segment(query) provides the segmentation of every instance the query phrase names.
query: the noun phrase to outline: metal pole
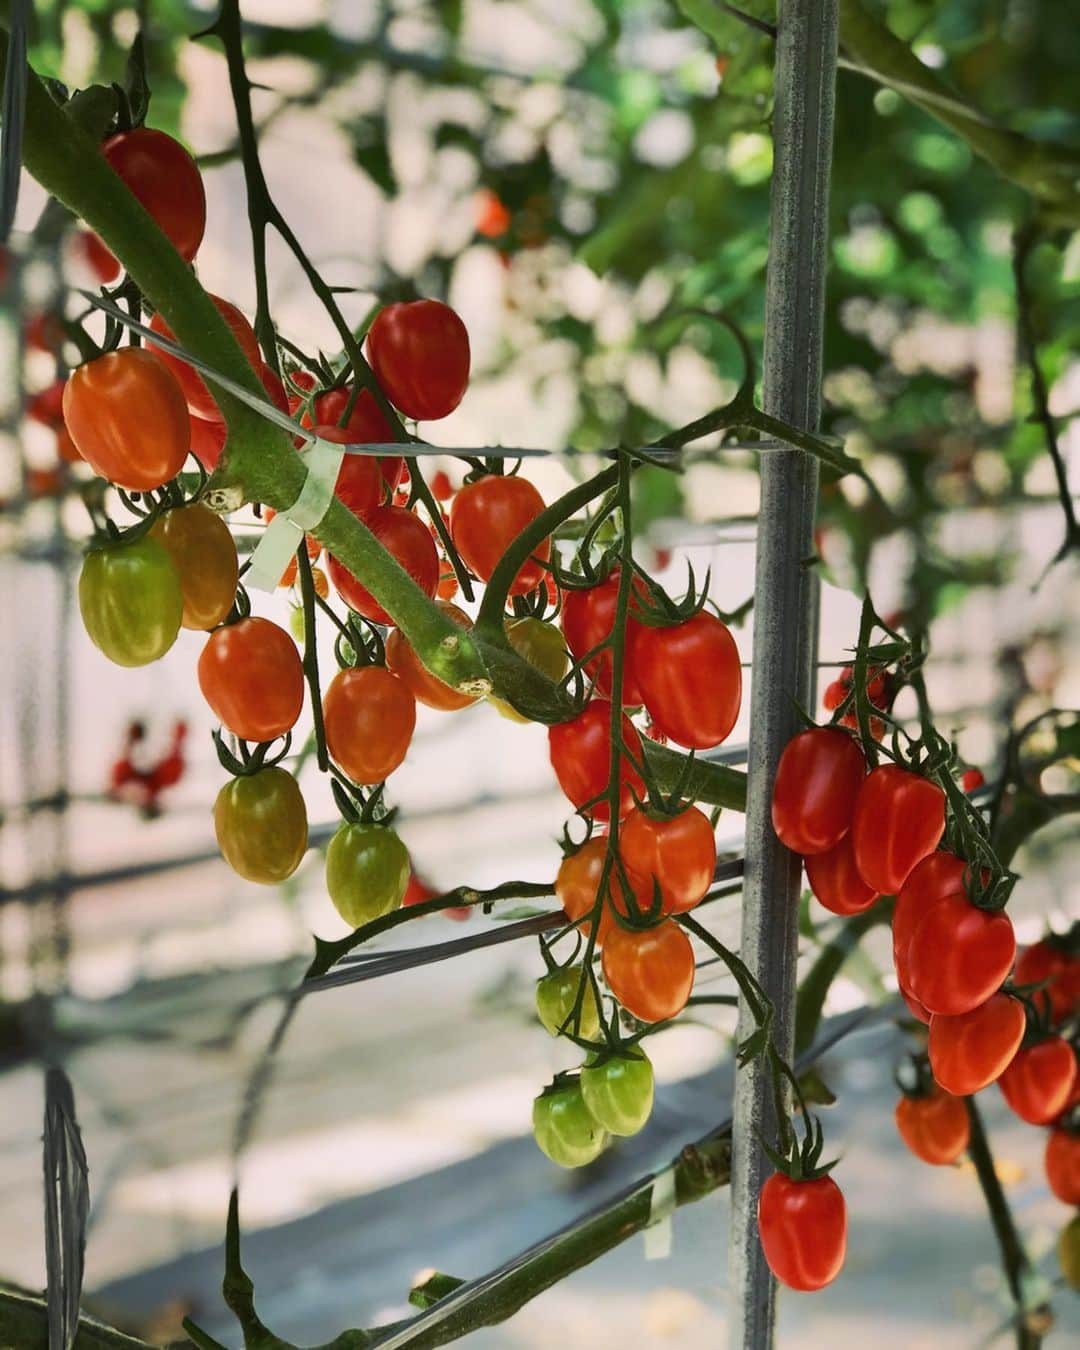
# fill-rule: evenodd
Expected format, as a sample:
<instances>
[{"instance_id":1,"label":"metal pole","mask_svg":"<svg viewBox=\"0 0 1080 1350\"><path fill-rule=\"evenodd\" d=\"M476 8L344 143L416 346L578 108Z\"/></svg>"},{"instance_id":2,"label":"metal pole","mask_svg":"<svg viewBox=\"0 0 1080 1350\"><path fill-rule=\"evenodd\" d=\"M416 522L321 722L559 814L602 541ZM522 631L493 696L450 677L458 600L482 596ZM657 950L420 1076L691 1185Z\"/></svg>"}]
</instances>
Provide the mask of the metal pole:
<instances>
[{"instance_id":1,"label":"metal pole","mask_svg":"<svg viewBox=\"0 0 1080 1350\"><path fill-rule=\"evenodd\" d=\"M817 484L817 461L800 451L775 451L761 457L761 497L757 540L746 847L741 953L775 1005L777 1049L790 1059L792 1053L800 862L779 843L771 827L771 790L778 757L797 727L796 705L810 702L816 629L816 578L805 562L813 555L813 523ZM779 0L775 77L774 147L764 355L764 407L769 413L808 430L816 427L820 411L821 359L837 41L837 0ZM773 1342L775 1287L757 1239L757 1194L771 1167L756 1134L774 1137L769 1079L755 1063L736 1075L730 1267L732 1348L766 1350ZM752 1025L746 1008L740 1008L740 1036Z\"/></svg>"}]
</instances>

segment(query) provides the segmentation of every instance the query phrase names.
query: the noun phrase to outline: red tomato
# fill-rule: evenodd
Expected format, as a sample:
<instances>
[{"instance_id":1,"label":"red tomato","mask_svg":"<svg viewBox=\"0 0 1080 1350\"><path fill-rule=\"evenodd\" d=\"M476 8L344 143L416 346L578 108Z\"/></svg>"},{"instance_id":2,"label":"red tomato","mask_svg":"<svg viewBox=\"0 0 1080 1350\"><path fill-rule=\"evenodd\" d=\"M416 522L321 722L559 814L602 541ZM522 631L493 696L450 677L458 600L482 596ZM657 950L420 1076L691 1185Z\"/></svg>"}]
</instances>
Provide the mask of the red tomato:
<instances>
[{"instance_id":1,"label":"red tomato","mask_svg":"<svg viewBox=\"0 0 1080 1350\"><path fill-rule=\"evenodd\" d=\"M897 897L892 924L894 959L898 975L904 984L909 983L907 953L912 935L918 923L929 908L940 900L962 891L968 864L952 853L942 850L931 854L918 863L904 883Z\"/></svg>"},{"instance_id":2,"label":"red tomato","mask_svg":"<svg viewBox=\"0 0 1080 1350\"><path fill-rule=\"evenodd\" d=\"M510 213L495 192L486 188L478 191L475 198L476 222L476 232L487 238L496 238L508 231L511 221Z\"/></svg>"},{"instance_id":3,"label":"red tomato","mask_svg":"<svg viewBox=\"0 0 1080 1350\"><path fill-rule=\"evenodd\" d=\"M1003 1095L1013 1112L1029 1124L1042 1125L1052 1122L1061 1112L1069 1101L1077 1074L1076 1056L1069 1042L1059 1036L1050 1036L1020 1050L997 1081Z\"/></svg>"},{"instance_id":4,"label":"red tomato","mask_svg":"<svg viewBox=\"0 0 1080 1350\"><path fill-rule=\"evenodd\" d=\"M62 424L55 429L57 450L60 459L67 463L74 463L83 462L82 457L66 428Z\"/></svg>"},{"instance_id":5,"label":"red tomato","mask_svg":"<svg viewBox=\"0 0 1080 1350\"><path fill-rule=\"evenodd\" d=\"M1054 1195L1065 1204L1072 1206L1080 1206L1080 1135L1058 1127L1049 1133L1045 1153L1045 1168L1049 1186Z\"/></svg>"},{"instance_id":6,"label":"red tomato","mask_svg":"<svg viewBox=\"0 0 1080 1350\"><path fill-rule=\"evenodd\" d=\"M976 768L969 768L962 773L961 780L961 785L964 792L969 793L974 792L985 784L985 778L982 772Z\"/></svg>"},{"instance_id":7,"label":"red tomato","mask_svg":"<svg viewBox=\"0 0 1080 1350\"><path fill-rule=\"evenodd\" d=\"M925 1025L929 1025L932 1014L904 987L903 983L898 980L899 991L907 1007L914 1017Z\"/></svg>"},{"instance_id":8,"label":"red tomato","mask_svg":"<svg viewBox=\"0 0 1080 1350\"><path fill-rule=\"evenodd\" d=\"M700 902L712 884L716 863L716 848L713 828L707 816L694 805L675 816L657 818L636 807L629 812L619 831L619 850L628 872L643 880L650 901L654 880L659 885L664 914L690 911Z\"/></svg>"},{"instance_id":9,"label":"red tomato","mask_svg":"<svg viewBox=\"0 0 1080 1350\"><path fill-rule=\"evenodd\" d=\"M896 894L917 863L935 850L944 832L945 816L945 796L941 789L924 777L893 764L886 764L874 769L865 779L856 803L852 832L856 861L863 879L883 894Z\"/></svg>"},{"instance_id":10,"label":"red tomato","mask_svg":"<svg viewBox=\"0 0 1080 1350\"><path fill-rule=\"evenodd\" d=\"M1016 947L1012 922L1004 912L989 912L974 906L963 892L944 897L923 910L914 927L906 955L906 981L913 994L933 1013L960 1015L980 1005L999 989L1012 968Z\"/></svg>"},{"instance_id":11,"label":"red tomato","mask_svg":"<svg viewBox=\"0 0 1080 1350\"><path fill-rule=\"evenodd\" d=\"M933 1015L930 1020L929 1057L935 1080L947 1091L957 1096L970 1095L981 1090L999 1078L1015 1056L1025 1035L1026 1019L1023 1004L1008 995L999 992L972 1011L956 1016Z\"/></svg>"},{"instance_id":12,"label":"red tomato","mask_svg":"<svg viewBox=\"0 0 1080 1350\"><path fill-rule=\"evenodd\" d=\"M333 492L359 518L365 519L382 504L385 496L385 483L380 470L380 461L371 455L346 453L342 457ZM336 444L357 444L350 429L331 424L319 424L313 429L320 438Z\"/></svg>"},{"instance_id":13,"label":"red tomato","mask_svg":"<svg viewBox=\"0 0 1080 1350\"><path fill-rule=\"evenodd\" d=\"M843 703L849 691L849 686L842 680L838 679L829 683L825 688L822 699L824 708L828 711L833 711Z\"/></svg>"},{"instance_id":14,"label":"red tomato","mask_svg":"<svg viewBox=\"0 0 1080 1350\"><path fill-rule=\"evenodd\" d=\"M194 159L177 141L163 132L141 127L114 135L103 143L102 151L108 163L152 217L184 259L190 262L199 248L205 229L206 205L202 179Z\"/></svg>"},{"instance_id":15,"label":"red tomato","mask_svg":"<svg viewBox=\"0 0 1080 1350\"><path fill-rule=\"evenodd\" d=\"M268 364L260 359L256 366L257 373L269 399L279 411L286 415L290 413L289 401L282 379Z\"/></svg>"},{"instance_id":16,"label":"red tomato","mask_svg":"<svg viewBox=\"0 0 1080 1350\"><path fill-rule=\"evenodd\" d=\"M63 424L63 403L65 392L66 380L57 379L30 399L26 406L26 416L44 425L54 428Z\"/></svg>"},{"instance_id":17,"label":"red tomato","mask_svg":"<svg viewBox=\"0 0 1080 1350\"><path fill-rule=\"evenodd\" d=\"M936 1087L930 1096L916 1098L905 1096L900 1099L895 1108L895 1122L901 1138L910 1151L919 1159L932 1165L947 1165L955 1162L968 1146L970 1135L970 1122L963 1100Z\"/></svg>"},{"instance_id":18,"label":"red tomato","mask_svg":"<svg viewBox=\"0 0 1080 1350\"><path fill-rule=\"evenodd\" d=\"M227 429L224 421L190 417L189 422L191 451L205 470L211 471L217 466L226 441Z\"/></svg>"},{"instance_id":19,"label":"red tomato","mask_svg":"<svg viewBox=\"0 0 1080 1350\"><path fill-rule=\"evenodd\" d=\"M560 865L555 882L555 894L568 918L574 921L581 920L577 926L587 938L592 926L587 917L594 910L608 847L607 837L594 835L575 852L566 856ZM623 882L618 869L613 865L609 872L607 895L601 912L596 945L600 949L616 923L612 909L617 909L625 915L629 913ZM648 909L651 903L651 889L643 880L628 873L628 879L638 908Z\"/></svg>"},{"instance_id":20,"label":"red tomato","mask_svg":"<svg viewBox=\"0 0 1080 1350\"><path fill-rule=\"evenodd\" d=\"M568 590L564 598L561 616L561 625L569 649L575 660L579 660L610 636L614 623L620 572L616 569L599 585L582 590ZM624 650L622 701L625 706L638 706L643 702L634 667L634 650L642 626L628 617ZM585 672L595 680L597 690L610 699L612 659L610 650L606 650L586 663ZM645 596L648 588L635 576L632 592Z\"/></svg>"},{"instance_id":21,"label":"red tomato","mask_svg":"<svg viewBox=\"0 0 1080 1350\"><path fill-rule=\"evenodd\" d=\"M789 850L806 855L826 853L837 845L850 828L858 795L866 776L866 765L862 751L853 737L834 728L822 727L800 732L789 741L780 757L774 782L772 804L772 824L778 837Z\"/></svg>"},{"instance_id":22,"label":"red tomato","mask_svg":"<svg viewBox=\"0 0 1080 1350\"><path fill-rule=\"evenodd\" d=\"M428 597L434 596L439 580L439 561L436 547L427 529L415 514L400 507L384 506L373 511L364 518L364 522L380 542L392 555ZM332 555L329 561L329 576L340 596L351 608L374 622L386 624L394 621L370 592Z\"/></svg>"},{"instance_id":23,"label":"red tomato","mask_svg":"<svg viewBox=\"0 0 1080 1350\"><path fill-rule=\"evenodd\" d=\"M446 472L440 469L433 474L430 483L431 492L437 501L444 502L451 499L455 490Z\"/></svg>"},{"instance_id":24,"label":"red tomato","mask_svg":"<svg viewBox=\"0 0 1080 1350\"><path fill-rule=\"evenodd\" d=\"M488 582L505 552L527 526L545 510L543 498L532 483L518 476L487 475L461 488L453 500L450 515L451 537L464 562L481 581ZM519 570L509 590L510 595L524 594L539 586L545 575L541 562L546 562L550 555L550 540L545 539Z\"/></svg>"},{"instance_id":25,"label":"red tomato","mask_svg":"<svg viewBox=\"0 0 1080 1350\"><path fill-rule=\"evenodd\" d=\"M96 234L85 230L75 231L73 245L74 255L82 260L95 276L101 285L109 286L116 282L121 275L122 269L117 260Z\"/></svg>"},{"instance_id":26,"label":"red tomato","mask_svg":"<svg viewBox=\"0 0 1080 1350\"><path fill-rule=\"evenodd\" d=\"M384 667L367 666L339 671L328 687L323 702L327 747L332 758L353 781L363 786L380 783L404 761L415 727L416 703L404 682Z\"/></svg>"},{"instance_id":27,"label":"red tomato","mask_svg":"<svg viewBox=\"0 0 1080 1350\"><path fill-rule=\"evenodd\" d=\"M773 1173L761 1188L758 1204L758 1228L763 1251L769 1266L776 1278L790 1288L805 1292L817 1290L832 1282L842 1269L846 1253L847 1227L846 1206L841 1190L830 1176L796 1182L782 1173Z\"/></svg>"},{"instance_id":28,"label":"red tomato","mask_svg":"<svg viewBox=\"0 0 1080 1350\"><path fill-rule=\"evenodd\" d=\"M806 875L811 889L818 900L828 911L847 917L864 912L878 899L878 893L863 881L856 866L850 832L826 852L807 856L805 862Z\"/></svg>"},{"instance_id":29,"label":"red tomato","mask_svg":"<svg viewBox=\"0 0 1080 1350\"><path fill-rule=\"evenodd\" d=\"M198 679L203 696L223 725L240 738L255 742L270 741L288 732L295 724L303 706L304 678L300 657L290 636L279 626L264 618L250 617L212 632L198 662Z\"/></svg>"},{"instance_id":30,"label":"red tomato","mask_svg":"<svg viewBox=\"0 0 1080 1350\"><path fill-rule=\"evenodd\" d=\"M597 820L609 820L610 811L606 799L594 801L607 791L609 784L611 747L610 734L611 706L606 700L592 699L575 719L549 728L549 755L560 787L575 807L580 808L593 801L585 813ZM644 783L625 755L620 759L620 816L625 815L633 805L632 787L640 796L644 796ZM621 714L622 739L632 756L640 761L642 750L637 732L625 714Z\"/></svg>"},{"instance_id":31,"label":"red tomato","mask_svg":"<svg viewBox=\"0 0 1080 1350\"><path fill-rule=\"evenodd\" d=\"M347 443L362 444L386 444L397 440L394 431L379 407L372 392L367 389L360 389L344 427L350 434ZM353 393L353 385L342 385L318 394L313 401L315 416L319 425L340 425ZM399 485L404 469L404 459L400 456L381 456L378 460L382 475L391 492ZM310 413L306 410L301 417L301 425L309 428L314 425ZM293 379L304 372L298 372Z\"/></svg>"},{"instance_id":32,"label":"red tomato","mask_svg":"<svg viewBox=\"0 0 1080 1350\"><path fill-rule=\"evenodd\" d=\"M420 660L413 648L400 630L395 629L387 636L385 647L387 665L407 686L417 701L437 710L459 710L476 702L476 696L462 694L429 672ZM436 602L444 615L465 631L471 629L472 621L468 614L455 605L445 602Z\"/></svg>"},{"instance_id":33,"label":"red tomato","mask_svg":"<svg viewBox=\"0 0 1080 1350\"><path fill-rule=\"evenodd\" d=\"M1016 985L1025 985L1046 982L1044 990L1034 995L1036 1003L1043 1004L1048 999L1053 1022L1058 1023L1070 1016L1080 1005L1080 960L1050 941L1041 940L1024 949L1018 956L1014 977Z\"/></svg>"},{"instance_id":34,"label":"red tomato","mask_svg":"<svg viewBox=\"0 0 1080 1350\"><path fill-rule=\"evenodd\" d=\"M675 1017L685 1006L693 988L695 969L693 950L687 935L673 920L667 919L655 927L644 930L632 930L613 925L605 940L602 958L603 973L611 992L622 1006L640 1021L654 1023Z\"/></svg>"},{"instance_id":35,"label":"red tomato","mask_svg":"<svg viewBox=\"0 0 1080 1350\"><path fill-rule=\"evenodd\" d=\"M153 351L174 375L183 392L190 414L209 420L221 420L221 415L212 392L194 367L161 348L154 346ZM240 310L229 301L211 294L209 297L234 335L252 367L258 369L262 363L258 343L252 326ZM174 334L160 313L155 313L150 322L151 330L171 341L175 341Z\"/></svg>"},{"instance_id":36,"label":"red tomato","mask_svg":"<svg viewBox=\"0 0 1080 1350\"><path fill-rule=\"evenodd\" d=\"M408 416L420 420L435 420L446 416L458 406L467 388L470 368L470 354L468 334L459 316L446 305L432 299L389 305L376 316L367 337L369 359L379 384L393 404Z\"/></svg>"},{"instance_id":37,"label":"red tomato","mask_svg":"<svg viewBox=\"0 0 1080 1350\"><path fill-rule=\"evenodd\" d=\"M714 615L703 610L684 622L667 628L642 627L635 642L633 660L643 702L656 728L670 740L688 749L707 749L722 743L730 733L738 717L741 700L742 677L738 650L730 630Z\"/></svg>"}]
</instances>

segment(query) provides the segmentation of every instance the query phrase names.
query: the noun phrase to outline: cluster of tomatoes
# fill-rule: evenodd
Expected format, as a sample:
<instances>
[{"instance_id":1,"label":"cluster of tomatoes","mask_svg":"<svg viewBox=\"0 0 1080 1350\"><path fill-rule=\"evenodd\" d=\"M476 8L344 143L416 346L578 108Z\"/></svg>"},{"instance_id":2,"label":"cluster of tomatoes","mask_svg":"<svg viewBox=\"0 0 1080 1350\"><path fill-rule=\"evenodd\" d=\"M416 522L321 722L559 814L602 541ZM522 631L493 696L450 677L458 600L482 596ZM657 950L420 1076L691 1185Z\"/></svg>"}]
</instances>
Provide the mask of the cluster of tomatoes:
<instances>
[{"instance_id":1,"label":"cluster of tomatoes","mask_svg":"<svg viewBox=\"0 0 1080 1350\"><path fill-rule=\"evenodd\" d=\"M169 746L164 755L150 763L139 763L138 752L145 739L146 729L142 721L132 720L126 728L122 753L110 767L107 790L109 798L133 804L149 817L160 814L160 795L180 782L186 769L184 749L188 729L185 721L177 720L173 725Z\"/></svg>"}]
</instances>

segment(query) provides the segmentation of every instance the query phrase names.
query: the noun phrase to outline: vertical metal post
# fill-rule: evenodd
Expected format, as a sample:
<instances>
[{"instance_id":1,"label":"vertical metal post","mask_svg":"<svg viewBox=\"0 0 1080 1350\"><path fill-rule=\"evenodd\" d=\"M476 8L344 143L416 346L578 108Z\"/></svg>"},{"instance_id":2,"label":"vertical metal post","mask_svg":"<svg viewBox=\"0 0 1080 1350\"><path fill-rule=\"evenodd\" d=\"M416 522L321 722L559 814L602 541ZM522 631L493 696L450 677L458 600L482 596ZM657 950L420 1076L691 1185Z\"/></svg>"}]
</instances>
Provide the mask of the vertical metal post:
<instances>
[{"instance_id":1,"label":"vertical metal post","mask_svg":"<svg viewBox=\"0 0 1080 1350\"><path fill-rule=\"evenodd\" d=\"M785 744L797 728L796 703L807 704L812 689L816 642L816 577L805 564L812 554L818 464L804 452L776 449L761 455L761 498L757 536L745 879L740 952L775 1005L777 1047L788 1058L792 1052L800 863L777 840L771 826L771 792L776 765ZM837 0L779 0L775 79L774 147L763 381L765 411L802 428L815 429L820 411L824 286L828 239L828 207L837 48ZM774 1136L769 1078L756 1063L736 1075L730 1266L732 1348L766 1350L773 1342L775 1287L759 1245L756 1214L759 1187L771 1168L756 1135ZM740 1008L740 1036L748 1033L751 1023L746 1008Z\"/></svg>"}]
</instances>

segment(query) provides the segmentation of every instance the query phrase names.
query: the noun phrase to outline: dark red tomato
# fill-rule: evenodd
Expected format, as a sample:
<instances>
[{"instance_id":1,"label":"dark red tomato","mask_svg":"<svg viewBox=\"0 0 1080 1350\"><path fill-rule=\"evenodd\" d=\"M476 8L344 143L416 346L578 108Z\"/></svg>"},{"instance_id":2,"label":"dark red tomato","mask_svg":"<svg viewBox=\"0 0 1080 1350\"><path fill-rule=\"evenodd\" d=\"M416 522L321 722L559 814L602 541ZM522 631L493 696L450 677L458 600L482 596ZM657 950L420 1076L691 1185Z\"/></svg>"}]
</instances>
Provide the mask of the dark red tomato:
<instances>
[{"instance_id":1,"label":"dark red tomato","mask_svg":"<svg viewBox=\"0 0 1080 1350\"><path fill-rule=\"evenodd\" d=\"M255 742L270 741L288 732L296 723L303 705L304 677L298 650L289 635L279 626L264 618L250 617L212 632L198 663L198 679L203 696L222 724L240 738Z\"/></svg>"},{"instance_id":2,"label":"dark red tomato","mask_svg":"<svg viewBox=\"0 0 1080 1350\"><path fill-rule=\"evenodd\" d=\"M667 914L690 911L702 900L712 883L716 864L716 848L713 827L708 817L694 805L674 816L655 817L636 807L628 813L619 832L619 849L628 872L643 880L651 898L654 879L660 889L663 912Z\"/></svg>"},{"instance_id":3,"label":"dark red tomato","mask_svg":"<svg viewBox=\"0 0 1080 1350\"><path fill-rule=\"evenodd\" d=\"M896 895L917 863L935 850L944 832L945 816L945 795L939 787L922 776L892 764L876 767L865 779L856 803L852 832L856 860L862 879L882 893Z\"/></svg>"},{"instance_id":4,"label":"dark red tomato","mask_svg":"<svg viewBox=\"0 0 1080 1350\"><path fill-rule=\"evenodd\" d=\"M617 568L608 578L597 586L582 590L568 590L564 598L561 616L561 625L566 642L576 662L610 636L614 622L620 573ZM634 666L634 652L641 625L628 618L624 651L622 701L625 706L637 707L642 701ZM606 650L586 663L585 672L595 680L598 691L609 699L611 694L611 652ZM635 576L633 590L643 597L647 587Z\"/></svg>"},{"instance_id":5,"label":"dark red tomato","mask_svg":"<svg viewBox=\"0 0 1080 1350\"><path fill-rule=\"evenodd\" d=\"M847 1222L845 1201L841 1190L830 1176L796 1181L781 1173L774 1173L762 1186L758 1203L758 1226L762 1249L769 1267L778 1280L790 1288L806 1292L817 1290L831 1283L842 1270L846 1253Z\"/></svg>"},{"instance_id":6,"label":"dark red tomato","mask_svg":"<svg viewBox=\"0 0 1080 1350\"><path fill-rule=\"evenodd\" d=\"M838 679L829 683L825 688L822 699L824 708L828 711L833 711L841 706L848 694L849 688L843 680Z\"/></svg>"},{"instance_id":7,"label":"dark red tomato","mask_svg":"<svg viewBox=\"0 0 1080 1350\"><path fill-rule=\"evenodd\" d=\"M365 454L343 454L335 485L335 495L358 517L365 518L383 503L385 495L385 484L377 457ZM351 444L356 443L349 429L330 424L320 424L313 429L321 439L337 444Z\"/></svg>"},{"instance_id":8,"label":"dark red tomato","mask_svg":"<svg viewBox=\"0 0 1080 1350\"><path fill-rule=\"evenodd\" d=\"M895 1122L901 1138L910 1151L918 1158L932 1165L947 1165L955 1162L968 1146L970 1135L970 1122L963 1100L937 1088L926 1097L902 1097L895 1108Z\"/></svg>"},{"instance_id":9,"label":"dark red tomato","mask_svg":"<svg viewBox=\"0 0 1080 1350\"><path fill-rule=\"evenodd\" d=\"M774 782L772 804L772 823L777 836L786 847L805 856L826 853L837 845L850 828L858 795L866 776L866 763L861 749L853 737L834 728L823 727L800 732L789 741L780 758Z\"/></svg>"},{"instance_id":10,"label":"dark red tomato","mask_svg":"<svg viewBox=\"0 0 1080 1350\"><path fill-rule=\"evenodd\" d=\"M190 449L205 470L212 471L217 465L224 447L227 434L227 427L224 421L190 417Z\"/></svg>"},{"instance_id":11,"label":"dark red tomato","mask_svg":"<svg viewBox=\"0 0 1080 1350\"><path fill-rule=\"evenodd\" d=\"M667 1020L678 1015L685 1006L694 986L695 964L692 946L685 932L670 918L647 930L632 930L613 925L605 940L602 959L604 977L612 993L621 1005L641 1021L651 1023Z\"/></svg>"},{"instance_id":12,"label":"dark red tomato","mask_svg":"<svg viewBox=\"0 0 1080 1350\"><path fill-rule=\"evenodd\" d=\"M344 427L350 433L349 442L357 444L384 444L394 442L396 437L393 429L380 409L371 391L363 388L357 396ZM343 385L317 394L313 402L315 417L319 425L340 426L353 394L353 385ZM382 456L378 461L384 478L391 492L399 485L404 468L404 459L400 456ZM311 414L305 411L301 418L301 426L313 427Z\"/></svg>"},{"instance_id":13,"label":"dark red tomato","mask_svg":"<svg viewBox=\"0 0 1080 1350\"><path fill-rule=\"evenodd\" d=\"M221 420L221 415L212 392L194 367L161 348L153 346L154 352L173 374L182 389L190 414L210 420ZM211 294L209 297L232 332L252 367L258 369L262 364L258 343L252 326L240 310L229 301ZM155 313L150 322L151 329L170 341L175 341L174 334L160 313Z\"/></svg>"},{"instance_id":14,"label":"dark red tomato","mask_svg":"<svg viewBox=\"0 0 1080 1350\"><path fill-rule=\"evenodd\" d=\"M1045 1125L1056 1119L1069 1101L1077 1074L1076 1056L1069 1042L1059 1036L1050 1036L1020 1050L998 1080L1001 1091L1013 1112L1028 1124Z\"/></svg>"},{"instance_id":15,"label":"dark red tomato","mask_svg":"<svg viewBox=\"0 0 1080 1350\"><path fill-rule=\"evenodd\" d=\"M439 561L436 547L427 528L413 513L400 507L383 506L364 517L364 523L428 597L433 597L439 582ZM371 593L335 557L329 559L329 576L340 596L351 608L374 622L386 624L394 621Z\"/></svg>"},{"instance_id":16,"label":"dark red tomato","mask_svg":"<svg viewBox=\"0 0 1080 1350\"><path fill-rule=\"evenodd\" d=\"M906 982L917 999L933 1013L960 1015L982 1004L1001 987L1014 963L1016 944L1012 922L1004 912L990 912L974 906L963 892L938 900L923 911L914 928L906 953Z\"/></svg>"},{"instance_id":17,"label":"dark red tomato","mask_svg":"<svg viewBox=\"0 0 1080 1350\"><path fill-rule=\"evenodd\" d=\"M114 135L103 143L102 151L108 163L152 217L183 258L189 262L194 258L203 238L206 218L206 203L201 175L193 158L177 141L163 132L143 127Z\"/></svg>"},{"instance_id":18,"label":"dark red tomato","mask_svg":"<svg viewBox=\"0 0 1080 1350\"><path fill-rule=\"evenodd\" d=\"M942 850L931 854L918 863L904 883L897 897L892 924L894 960L899 978L904 985L909 984L907 954L912 934L919 921L930 907L946 897L963 891L967 863L950 852Z\"/></svg>"},{"instance_id":19,"label":"dark red tomato","mask_svg":"<svg viewBox=\"0 0 1080 1350\"><path fill-rule=\"evenodd\" d=\"M26 406L26 414L30 419L52 428L63 425L63 404L66 381L59 378L30 399Z\"/></svg>"},{"instance_id":20,"label":"dark red tomato","mask_svg":"<svg viewBox=\"0 0 1080 1350\"><path fill-rule=\"evenodd\" d=\"M1080 1206L1080 1135L1060 1128L1051 1131L1048 1137L1045 1154L1045 1168L1049 1187L1055 1196L1064 1203L1071 1206Z\"/></svg>"},{"instance_id":21,"label":"dark red tomato","mask_svg":"<svg viewBox=\"0 0 1080 1350\"><path fill-rule=\"evenodd\" d=\"M805 862L806 874L811 889L820 903L831 912L843 916L854 915L865 911L878 899L878 892L864 883L858 872L849 831L839 842L826 852L807 856Z\"/></svg>"},{"instance_id":22,"label":"dark red tomato","mask_svg":"<svg viewBox=\"0 0 1080 1350\"><path fill-rule=\"evenodd\" d=\"M330 683L323 700L323 708L327 745L330 755L350 779L362 786L380 783L404 761L415 728L416 702L403 681L380 665L341 670Z\"/></svg>"},{"instance_id":23,"label":"dark red tomato","mask_svg":"<svg viewBox=\"0 0 1080 1350\"><path fill-rule=\"evenodd\" d=\"M974 792L985 784L985 778L982 772L976 768L969 768L962 773L961 780L961 785L964 792L969 793Z\"/></svg>"},{"instance_id":24,"label":"dark red tomato","mask_svg":"<svg viewBox=\"0 0 1080 1350\"><path fill-rule=\"evenodd\" d=\"M1026 1017L1023 1005L1007 994L998 993L972 1011L956 1016L933 1015L930 1022L929 1041L929 1057L935 1080L947 1091L957 1096L967 1096L979 1091L1000 1078L1018 1051L1026 1030Z\"/></svg>"},{"instance_id":25,"label":"dark red tomato","mask_svg":"<svg viewBox=\"0 0 1080 1350\"><path fill-rule=\"evenodd\" d=\"M609 784L611 745L610 733L611 705L607 700L592 699L575 719L548 728L549 752L552 765L561 788L573 805L579 809L592 802L585 813L597 820L609 820L609 805L606 799L593 801L607 791ZM620 816L625 815L634 804L631 788L644 797L644 783L625 755L620 760ZM640 762L642 751L637 731L625 714L621 714L622 739L630 754Z\"/></svg>"},{"instance_id":26,"label":"dark red tomato","mask_svg":"<svg viewBox=\"0 0 1080 1350\"><path fill-rule=\"evenodd\" d=\"M682 623L666 628L642 627L634 646L633 661L643 702L655 727L670 740L688 749L707 749L722 743L733 729L740 710L742 681L739 653L731 632L719 618L704 610Z\"/></svg>"},{"instance_id":27,"label":"dark red tomato","mask_svg":"<svg viewBox=\"0 0 1080 1350\"><path fill-rule=\"evenodd\" d=\"M1033 996L1039 1005L1049 1000L1051 1017L1054 1023L1061 1022L1080 1006L1080 960L1059 946L1047 940L1041 940L1024 949L1018 956L1014 977L1016 985L1024 985L1045 982L1045 988Z\"/></svg>"},{"instance_id":28,"label":"dark red tomato","mask_svg":"<svg viewBox=\"0 0 1080 1350\"><path fill-rule=\"evenodd\" d=\"M506 551L526 527L541 514L545 506L542 496L532 483L518 476L488 475L463 487L456 495L451 506L450 525L453 542L465 563L482 581L487 582ZM545 539L519 570L509 590L510 595L524 594L539 586L545 575L542 565L550 557L550 540Z\"/></svg>"},{"instance_id":29,"label":"dark red tomato","mask_svg":"<svg viewBox=\"0 0 1080 1350\"><path fill-rule=\"evenodd\" d=\"M408 416L420 420L435 420L446 416L458 406L467 388L470 368L469 340L465 325L452 309L438 301L420 300L387 306L376 316L367 337L369 359L379 384L393 404Z\"/></svg>"}]
</instances>

